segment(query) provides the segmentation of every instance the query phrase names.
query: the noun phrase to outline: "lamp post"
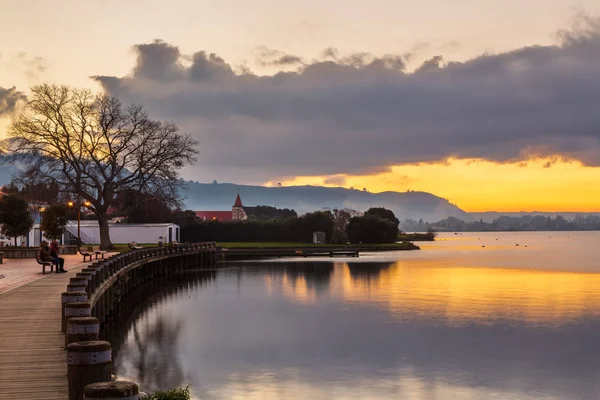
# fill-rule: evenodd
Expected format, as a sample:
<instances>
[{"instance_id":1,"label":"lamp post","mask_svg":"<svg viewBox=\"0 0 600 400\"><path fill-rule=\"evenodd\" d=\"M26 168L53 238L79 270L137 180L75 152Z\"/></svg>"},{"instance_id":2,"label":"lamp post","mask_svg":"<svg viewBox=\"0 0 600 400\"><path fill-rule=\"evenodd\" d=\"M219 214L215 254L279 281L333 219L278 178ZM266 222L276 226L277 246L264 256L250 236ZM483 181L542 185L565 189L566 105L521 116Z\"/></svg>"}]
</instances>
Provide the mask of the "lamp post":
<instances>
[{"instance_id":1,"label":"lamp post","mask_svg":"<svg viewBox=\"0 0 600 400\"><path fill-rule=\"evenodd\" d=\"M47 207L41 206L38 207L39 215L39 238L40 244L42 243L43 239L42 224L41 226L43 215L42 217L43 212L47 209L45 208ZM34 240L34 245L35 243L35 237ZM29 237L27 240L29 241Z\"/></svg>"},{"instance_id":2,"label":"lamp post","mask_svg":"<svg viewBox=\"0 0 600 400\"><path fill-rule=\"evenodd\" d=\"M66 204L71 208L76 206L77 208L77 248L81 247L81 237L80 239L81 233L81 208L82 204L79 200L76 202L70 201ZM84 201L83 204L84 206L88 207L92 204L88 201Z\"/></svg>"}]
</instances>

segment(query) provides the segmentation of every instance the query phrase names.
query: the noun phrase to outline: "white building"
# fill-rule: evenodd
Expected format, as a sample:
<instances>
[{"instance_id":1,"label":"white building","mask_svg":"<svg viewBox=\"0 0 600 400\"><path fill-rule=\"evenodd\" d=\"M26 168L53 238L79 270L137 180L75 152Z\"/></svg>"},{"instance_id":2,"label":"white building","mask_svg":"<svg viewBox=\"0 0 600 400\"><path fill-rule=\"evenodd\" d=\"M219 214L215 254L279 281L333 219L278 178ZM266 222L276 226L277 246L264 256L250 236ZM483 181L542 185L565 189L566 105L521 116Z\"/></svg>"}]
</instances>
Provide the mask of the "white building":
<instances>
[{"instance_id":1,"label":"white building","mask_svg":"<svg viewBox=\"0 0 600 400\"><path fill-rule=\"evenodd\" d=\"M117 244L129 243L134 241L141 244L148 243L171 243L175 241L180 241L180 228L177 224L169 223L131 224L123 223L109 223L109 233L112 243ZM81 240L83 244L100 244L100 229L97 221L83 220L80 225L81 233ZM62 242L64 244L77 244L77 221L69 221L66 227ZM38 246L42 240L47 240L40 231L40 226L37 222L29 234L28 240L29 246Z\"/></svg>"}]
</instances>

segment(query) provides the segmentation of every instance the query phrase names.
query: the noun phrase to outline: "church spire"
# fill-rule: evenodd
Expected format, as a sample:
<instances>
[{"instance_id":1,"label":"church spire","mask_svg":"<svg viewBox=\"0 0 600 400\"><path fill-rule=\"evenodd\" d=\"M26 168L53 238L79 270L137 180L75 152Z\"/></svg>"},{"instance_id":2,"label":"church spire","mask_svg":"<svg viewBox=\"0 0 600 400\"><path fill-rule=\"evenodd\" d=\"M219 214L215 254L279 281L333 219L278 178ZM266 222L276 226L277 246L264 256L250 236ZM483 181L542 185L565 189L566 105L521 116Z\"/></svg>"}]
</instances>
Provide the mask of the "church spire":
<instances>
[{"instance_id":1,"label":"church spire","mask_svg":"<svg viewBox=\"0 0 600 400\"><path fill-rule=\"evenodd\" d=\"M233 207L243 207L243 205L239 194L239 190L238 189L238 193Z\"/></svg>"}]
</instances>

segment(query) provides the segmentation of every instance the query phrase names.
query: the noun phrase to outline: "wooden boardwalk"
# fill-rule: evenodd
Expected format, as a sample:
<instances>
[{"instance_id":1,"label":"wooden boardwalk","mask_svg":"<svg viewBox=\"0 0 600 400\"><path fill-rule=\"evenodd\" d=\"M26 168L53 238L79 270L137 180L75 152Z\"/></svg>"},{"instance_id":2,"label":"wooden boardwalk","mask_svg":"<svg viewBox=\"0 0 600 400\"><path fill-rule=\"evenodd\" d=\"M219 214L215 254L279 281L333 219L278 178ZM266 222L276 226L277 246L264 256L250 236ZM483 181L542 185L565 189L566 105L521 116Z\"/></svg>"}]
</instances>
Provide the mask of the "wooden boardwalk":
<instances>
[{"instance_id":1,"label":"wooden boardwalk","mask_svg":"<svg viewBox=\"0 0 600 400\"><path fill-rule=\"evenodd\" d=\"M50 274L43 278L9 291L0 295L0 400L10 399L67 400L66 353L64 349L64 335L61 331L61 293L65 291L69 280L88 263L71 268L67 274Z\"/></svg>"}]
</instances>

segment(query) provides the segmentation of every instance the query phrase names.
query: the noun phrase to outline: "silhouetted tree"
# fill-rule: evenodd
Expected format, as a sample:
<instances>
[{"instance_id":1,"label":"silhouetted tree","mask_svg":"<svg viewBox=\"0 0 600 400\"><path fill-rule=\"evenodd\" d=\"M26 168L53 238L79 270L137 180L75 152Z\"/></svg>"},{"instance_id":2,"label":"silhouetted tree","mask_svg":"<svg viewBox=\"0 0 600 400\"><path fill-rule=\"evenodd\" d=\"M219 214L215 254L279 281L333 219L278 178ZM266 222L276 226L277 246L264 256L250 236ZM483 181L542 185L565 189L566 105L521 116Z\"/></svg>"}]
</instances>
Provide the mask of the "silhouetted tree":
<instances>
[{"instance_id":1,"label":"silhouetted tree","mask_svg":"<svg viewBox=\"0 0 600 400\"><path fill-rule=\"evenodd\" d=\"M107 250L113 247L109 237L108 211L119 194L127 190L134 190L155 195L167 201L176 201L181 184L177 172L180 168L194 160L197 142L188 135L179 134L176 124L151 120L142 107L133 105L125 108L116 98L105 95L94 95L91 91L74 89L68 86L44 85L33 86L25 112L17 117L10 126L5 146L12 161L22 160L27 167L19 176L22 181L33 183L50 181L57 184L62 192L72 195L78 203L82 199L91 203L89 208L97 217L100 229L101 248Z\"/></svg>"},{"instance_id":2,"label":"silhouetted tree","mask_svg":"<svg viewBox=\"0 0 600 400\"><path fill-rule=\"evenodd\" d=\"M0 198L0 225L3 235L14 238L14 245L17 246L17 238L28 234L33 225L33 221L29 209L28 203L21 197L15 194L8 194Z\"/></svg>"},{"instance_id":3,"label":"silhouetted tree","mask_svg":"<svg viewBox=\"0 0 600 400\"><path fill-rule=\"evenodd\" d=\"M64 232L69 218L69 210L67 206L62 204L56 204L48 207L43 211L40 228L46 237L52 240L59 240Z\"/></svg>"},{"instance_id":4,"label":"silhouetted tree","mask_svg":"<svg viewBox=\"0 0 600 400\"><path fill-rule=\"evenodd\" d=\"M385 219L373 214L366 214L362 217L355 217L351 218L348 227L348 238L351 243L396 243L398 231L396 223L388 219Z\"/></svg>"},{"instance_id":5,"label":"silhouetted tree","mask_svg":"<svg viewBox=\"0 0 600 400\"><path fill-rule=\"evenodd\" d=\"M117 210L117 214L125 216L128 223L152 223L171 222L172 212L168 202L164 199L149 193L140 192L131 188L120 193L116 198L114 206Z\"/></svg>"},{"instance_id":6,"label":"silhouetted tree","mask_svg":"<svg viewBox=\"0 0 600 400\"><path fill-rule=\"evenodd\" d=\"M399 223L399 219L395 216L394 212L388 209L380 207L373 207L375 208L371 208L365 212L365 216L369 215L373 215L378 216L381 218L389 220L395 223L397 228Z\"/></svg>"}]
</instances>

